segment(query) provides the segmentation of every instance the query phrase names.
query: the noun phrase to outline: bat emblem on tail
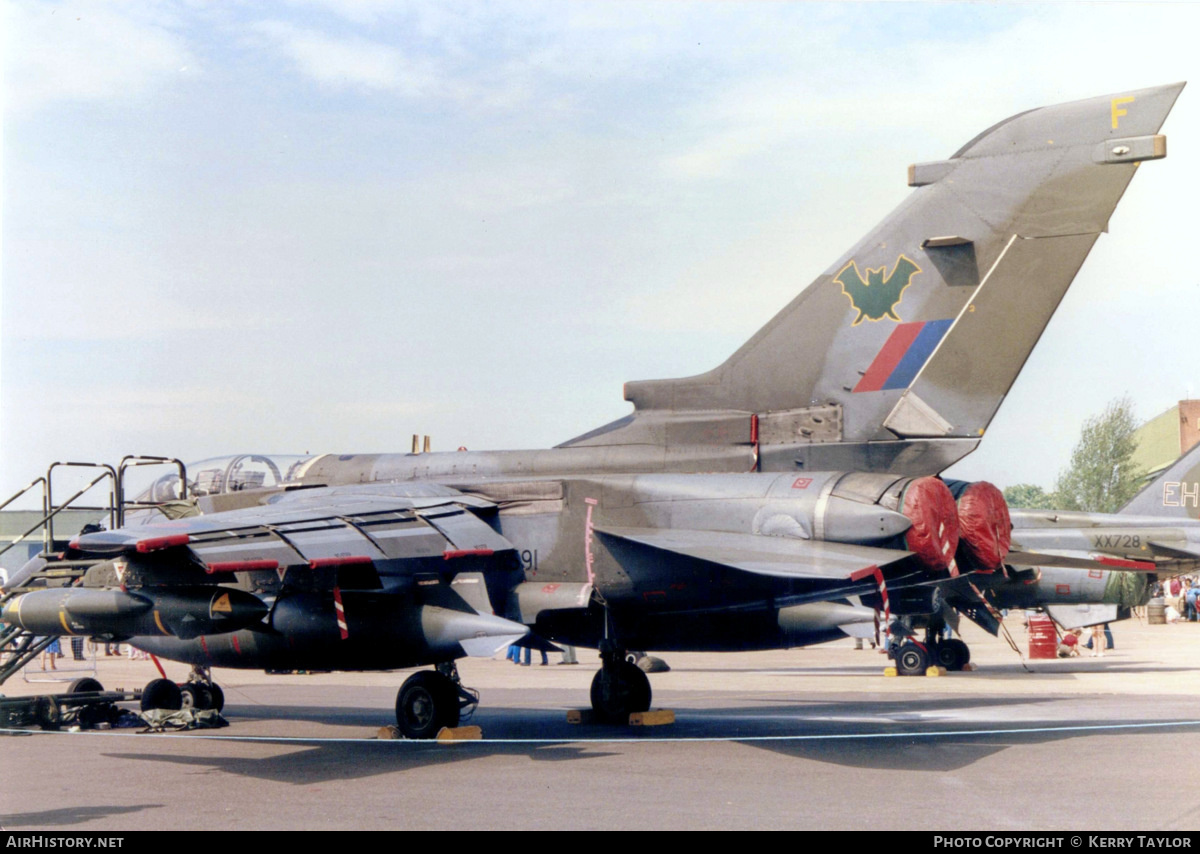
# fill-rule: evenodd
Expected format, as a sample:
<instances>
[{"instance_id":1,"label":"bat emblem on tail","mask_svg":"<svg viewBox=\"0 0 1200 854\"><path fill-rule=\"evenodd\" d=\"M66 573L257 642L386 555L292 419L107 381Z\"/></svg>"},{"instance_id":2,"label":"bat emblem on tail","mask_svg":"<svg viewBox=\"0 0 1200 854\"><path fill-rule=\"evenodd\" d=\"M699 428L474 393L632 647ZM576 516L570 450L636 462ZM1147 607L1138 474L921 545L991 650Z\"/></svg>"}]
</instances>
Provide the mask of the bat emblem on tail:
<instances>
[{"instance_id":1,"label":"bat emblem on tail","mask_svg":"<svg viewBox=\"0 0 1200 854\"><path fill-rule=\"evenodd\" d=\"M865 281L852 259L834 278L859 314L850 325L857 326L865 318L876 322L886 317L899 323L901 319L894 311L905 288L909 286L912 276L921 272L920 268L904 255L899 255L890 275L885 276L886 267L867 268Z\"/></svg>"}]
</instances>

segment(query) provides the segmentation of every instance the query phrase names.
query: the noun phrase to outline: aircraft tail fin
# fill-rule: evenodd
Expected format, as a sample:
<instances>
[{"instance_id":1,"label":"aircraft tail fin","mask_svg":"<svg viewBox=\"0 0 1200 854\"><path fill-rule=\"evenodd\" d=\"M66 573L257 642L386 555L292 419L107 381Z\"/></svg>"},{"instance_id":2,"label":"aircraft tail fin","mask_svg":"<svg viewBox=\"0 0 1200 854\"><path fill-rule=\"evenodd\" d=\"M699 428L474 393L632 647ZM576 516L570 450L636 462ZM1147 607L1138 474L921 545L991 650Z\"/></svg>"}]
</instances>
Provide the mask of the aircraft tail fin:
<instances>
[{"instance_id":1,"label":"aircraft tail fin","mask_svg":"<svg viewBox=\"0 0 1200 854\"><path fill-rule=\"evenodd\" d=\"M1157 516L1177 518L1200 519L1200 443L1182 455L1156 477L1120 510L1118 514L1131 515Z\"/></svg>"},{"instance_id":2,"label":"aircraft tail fin","mask_svg":"<svg viewBox=\"0 0 1200 854\"><path fill-rule=\"evenodd\" d=\"M564 446L645 445L739 444L752 448L755 465L763 470L864 468L909 473L936 473L974 449L1142 161L1165 157L1165 138L1157 134L1184 84L1179 83L1036 109L1012 117L981 133L947 160L915 164L907 172L912 194L719 367L696 377L627 383L625 397L636 406L633 415L568 442Z\"/></svg>"}]
</instances>

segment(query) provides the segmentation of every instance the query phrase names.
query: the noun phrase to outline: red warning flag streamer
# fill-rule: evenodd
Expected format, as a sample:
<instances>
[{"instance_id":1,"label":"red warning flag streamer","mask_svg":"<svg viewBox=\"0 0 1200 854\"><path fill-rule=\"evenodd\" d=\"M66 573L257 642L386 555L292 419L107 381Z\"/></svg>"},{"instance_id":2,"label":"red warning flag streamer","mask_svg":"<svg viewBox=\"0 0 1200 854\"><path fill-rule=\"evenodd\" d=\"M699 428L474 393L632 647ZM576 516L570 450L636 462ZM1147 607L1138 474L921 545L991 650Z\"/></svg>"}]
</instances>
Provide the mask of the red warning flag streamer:
<instances>
[{"instance_id":1,"label":"red warning flag streamer","mask_svg":"<svg viewBox=\"0 0 1200 854\"><path fill-rule=\"evenodd\" d=\"M852 573L850 577L851 581L858 581L867 577L873 577L880 592L883 608L884 616L885 638L890 632L890 607L886 584L882 571L878 566L870 566ZM876 608L876 645L882 644L879 635L878 610Z\"/></svg>"},{"instance_id":2,"label":"red warning flag streamer","mask_svg":"<svg viewBox=\"0 0 1200 854\"><path fill-rule=\"evenodd\" d=\"M344 605L342 600L340 588L336 586L333 589L336 617L341 639L348 639L349 636L345 613Z\"/></svg>"},{"instance_id":3,"label":"red warning flag streamer","mask_svg":"<svg viewBox=\"0 0 1200 854\"><path fill-rule=\"evenodd\" d=\"M151 653L150 655L150 659L153 663L157 669L163 679L167 678L165 671L159 660L155 655Z\"/></svg>"},{"instance_id":4,"label":"red warning flag streamer","mask_svg":"<svg viewBox=\"0 0 1200 854\"><path fill-rule=\"evenodd\" d=\"M1003 622L1003 616L986 598L982 591L972 582L968 582L970 589L974 592L990 615L998 622L1000 631L1002 632L1011 649L1019 655L1023 669L1027 672L1031 672L1025 662L1019 646L1012 637L1010 632Z\"/></svg>"}]
</instances>

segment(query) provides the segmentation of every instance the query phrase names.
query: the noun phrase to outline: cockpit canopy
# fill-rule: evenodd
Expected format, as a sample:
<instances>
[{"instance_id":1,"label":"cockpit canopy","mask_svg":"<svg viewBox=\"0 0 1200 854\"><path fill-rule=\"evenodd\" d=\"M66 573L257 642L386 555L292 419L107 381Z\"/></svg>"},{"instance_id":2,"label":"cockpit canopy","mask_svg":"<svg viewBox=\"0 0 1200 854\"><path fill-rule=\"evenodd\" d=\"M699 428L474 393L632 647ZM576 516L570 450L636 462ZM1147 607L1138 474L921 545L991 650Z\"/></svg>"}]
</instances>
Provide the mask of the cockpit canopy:
<instances>
[{"instance_id":1,"label":"cockpit canopy","mask_svg":"<svg viewBox=\"0 0 1200 854\"><path fill-rule=\"evenodd\" d=\"M308 462L314 459L314 455L281 455L241 454L207 459L187 464L188 497L215 495L253 489L275 487L295 480ZM158 478L151 486L142 501L163 502L176 500L182 497L177 472Z\"/></svg>"}]
</instances>

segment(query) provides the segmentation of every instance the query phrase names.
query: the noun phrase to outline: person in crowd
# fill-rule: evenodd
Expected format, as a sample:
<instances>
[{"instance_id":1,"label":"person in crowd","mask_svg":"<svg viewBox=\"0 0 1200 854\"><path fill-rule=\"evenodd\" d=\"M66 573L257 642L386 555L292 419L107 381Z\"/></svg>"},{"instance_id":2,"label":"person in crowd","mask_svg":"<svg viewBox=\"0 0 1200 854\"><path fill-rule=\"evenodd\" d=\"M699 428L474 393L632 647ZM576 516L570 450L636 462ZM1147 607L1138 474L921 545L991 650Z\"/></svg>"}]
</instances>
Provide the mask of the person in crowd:
<instances>
[{"instance_id":1,"label":"person in crowd","mask_svg":"<svg viewBox=\"0 0 1200 854\"><path fill-rule=\"evenodd\" d=\"M1079 638L1081 633L1081 629L1070 629L1065 632L1060 639L1057 654L1059 658L1073 657L1079 655Z\"/></svg>"}]
</instances>

